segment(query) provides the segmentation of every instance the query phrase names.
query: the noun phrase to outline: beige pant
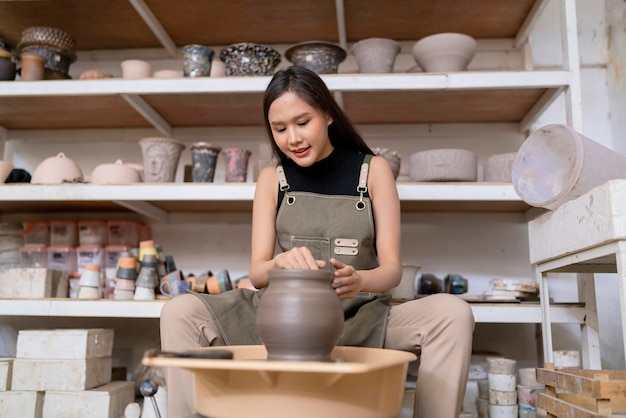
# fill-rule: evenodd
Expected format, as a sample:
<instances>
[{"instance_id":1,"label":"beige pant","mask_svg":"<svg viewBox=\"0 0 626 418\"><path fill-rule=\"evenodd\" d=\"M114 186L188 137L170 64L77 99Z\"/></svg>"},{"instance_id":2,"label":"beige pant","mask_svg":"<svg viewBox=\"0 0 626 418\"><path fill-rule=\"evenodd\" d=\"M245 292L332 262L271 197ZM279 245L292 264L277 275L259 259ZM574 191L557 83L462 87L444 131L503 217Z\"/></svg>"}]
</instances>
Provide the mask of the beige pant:
<instances>
[{"instance_id":1,"label":"beige pant","mask_svg":"<svg viewBox=\"0 0 626 418\"><path fill-rule=\"evenodd\" d=\"M437 294L391 307L384 348L416 352L421 347L421 353L415 404L415 418L457 418L461 410L470 362L474 321L470 306L456 296L445 294ZM199 347L225 345L211 314L201 300L192 295L181 295L168 302L161 312L161 332L162 350L181 351ZM168 418L187 418L194 413L191 372L182 369L168 368L167 373L168 405Z\"/></svg>"}]
</instances>

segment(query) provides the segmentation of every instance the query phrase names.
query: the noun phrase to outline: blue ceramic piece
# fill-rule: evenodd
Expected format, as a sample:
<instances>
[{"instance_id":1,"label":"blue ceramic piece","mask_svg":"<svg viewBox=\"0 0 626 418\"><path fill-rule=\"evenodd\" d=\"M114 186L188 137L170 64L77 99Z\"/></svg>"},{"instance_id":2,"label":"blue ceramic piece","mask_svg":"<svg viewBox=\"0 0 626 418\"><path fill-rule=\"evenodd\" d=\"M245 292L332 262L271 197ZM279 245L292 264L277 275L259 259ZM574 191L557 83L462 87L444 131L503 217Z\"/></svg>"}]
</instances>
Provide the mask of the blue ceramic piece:
<instances>
[{"instance_id":1,"label":"blue ceramic piece","mask_svg":"<svg viewBox=\"0 0 626 418\"><path fill-rule=\"evenodd\" d=\"M210 76L212 62L214 55L214 51L207 47L195 44L185 46L182 50L183 56L183 73L184 77L206 77Z\"/></svg>"}]
</instances>

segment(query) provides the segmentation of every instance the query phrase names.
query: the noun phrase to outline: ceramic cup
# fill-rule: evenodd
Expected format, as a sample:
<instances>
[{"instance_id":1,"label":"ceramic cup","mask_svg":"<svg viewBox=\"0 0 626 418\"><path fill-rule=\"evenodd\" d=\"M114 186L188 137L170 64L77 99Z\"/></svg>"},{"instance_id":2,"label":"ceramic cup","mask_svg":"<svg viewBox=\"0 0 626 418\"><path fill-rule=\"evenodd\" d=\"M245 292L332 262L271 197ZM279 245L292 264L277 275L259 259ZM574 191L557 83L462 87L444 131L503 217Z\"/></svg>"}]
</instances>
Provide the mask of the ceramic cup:
<instances>
[{"instance_id":1,"label":"ceramic cup","mask_svg":"<svg viewBox=\"0 0 626 418\"><path fill-rule=\"evenodd\" d=\"M192 182L213 182L218 155L221 150L221 146L203 142L193 143L191 147L192 161Z\"/></svg>"},{"instance_id":2,"label":"ceramic cup","mask_svg":"<svg viewBox=\"0 0 626 418\"><path fill-rule=\"evenodd\" d=\"M183 60L183 73L184 77L206 77L210 76L211 72L212 61L215 54L213 50L205 46L195 44L185 46L182 48Z\"/></svg>"},{"instance_id":3,"label":"ceramic cup","mask_svg":"<svg viewBox=\"0 0 626 418\"><path fill-rule=\"evenodd\" d=\"M141 60L126 60L121 62L122 73L122 77L126 79L136 79L147 78L151 77L153 69L152 65L149 62Z\"/></svg>"},{"instance_id":4,"label":"ceramic cup","mask_svg":"<svg viewBox=\"0 0 626 418\"><path fill-rule=\"evenodd\" d=\"M114 293L114 299L119 300L132 300L134 296L134 290L130 290L122 289L115 288Z\"/></svg>"},{"instance_id":5,"label":"ceramic cup","mask_svg":"<svg viewBox=\"0 0 626 418\"><path fill-rule=\"evenodd\" d=\"M22 53L20 57L22 65L21 67L20 80L25 81L36 81L44 79L45 66L46 62L46 58L40 55L33 53Z\"/></svg>"},{"instance_id":6,"label":"ceramic cup","mask_svg":"<svg viewBox=\"0 0 626 418\"><path fill-rule=\"evenodd\" d=\"M157 273L155 269L151 267L142 267L136 280L135 285L138 286L154 289L158 284L158 280Z\"/></svg>"},{"instance_id":7,"label":"ceramic cup","mask_svg":"<svg viewBox=\"0 0 626 418\"><path fill-rule=\"evenodd\" d=\"M80 286L99 287L100 285L100 272L98 266L87 265L81 275L79 282ZM92 268L96 266L96 269Z\"/></svg>"},{"instance_id":8,"label":"ceramic cup","mask_svg":"<svg viewBox=\"0 0 626 418\"><path fill-rule=\"evenodd\" d=\"M251 152L240 148L227 148L222 151L224 156L226 165L225 180L227 182L245 182L247 177L247 171L249 159Z\"/></svg>"},{"instance_id":9,"label":"ceramic cup","mask_svg":"<svg viewBox=\"0 0 626 418\"><path fill-rule=\"evenodd\" d=\"M186 281L180 280L174 281L165 281L160 284L159 289L162 294L171 298L187 293L188 290L191 290L191 283Z\"/></svg>"}]
</instances>

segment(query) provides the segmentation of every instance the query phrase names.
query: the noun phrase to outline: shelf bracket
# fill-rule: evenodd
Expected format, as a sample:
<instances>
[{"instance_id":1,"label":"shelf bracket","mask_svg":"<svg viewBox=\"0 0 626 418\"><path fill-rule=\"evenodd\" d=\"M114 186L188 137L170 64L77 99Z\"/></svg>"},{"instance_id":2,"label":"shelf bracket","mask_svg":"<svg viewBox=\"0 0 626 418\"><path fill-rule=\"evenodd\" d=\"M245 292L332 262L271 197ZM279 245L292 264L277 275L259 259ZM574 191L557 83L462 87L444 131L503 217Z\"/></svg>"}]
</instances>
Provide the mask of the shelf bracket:
<instances>
[{"instance_id":1,"label":"shelf bracket","mask_svg":"<svg viewBox=\"0 0 626 418\"><path fill-rule=\"evenodd\" d=\"M520 48L523 44L528 42L529 36L537 21L548 4L550 0L536 0L528 13L526 18L522 24L515 38L515 42L514 44L515 48Z\"/></svg>"},{"instance_id":2,"label":"shelf bracket","mask_svg":"<svg viewBox=\"0 0 626 418\"><path fill-rule=\"evenodd\" d=\"M545 92L527 113L521 121L520 124L520 132L528 132L532 125L538 118L554 101L564 89L562 88L550 88Z\"/></svg>"},{"instance_id":3,"label":"shelf bracket","mask_svg":"<svg viewBox=\"0 0 626 418\"><path fill-rule=\"evenodd\" d=\"M147 5L143 0L128 0L163 46L171 56L175 58L177 55L177 46Z\"/></svg>"},{"instance_id":4,"label":"shelf bracket","mask_svg":"<svg viewBox=\"0 0 626 418\"><path fill-rule=\"evenodd\" d=\"M141 201L119 201L117 200L112 202L133 211L137 213L160 223L168 223L169 219L169 214L165 211L156 207L149 203Z\"/></svg>"},{"instance_id":5,"label":"shelf bracket","mask_svg":"<svg viewBox=\"0 0 626 418\"><path fill-rule=\"evenodd\" d=\"M121 94L121 97L139 113L158 130L163 134L169 137L172 137L172 127L142 98L138 95L130 94Z\"/></svg>"}]
</instances>

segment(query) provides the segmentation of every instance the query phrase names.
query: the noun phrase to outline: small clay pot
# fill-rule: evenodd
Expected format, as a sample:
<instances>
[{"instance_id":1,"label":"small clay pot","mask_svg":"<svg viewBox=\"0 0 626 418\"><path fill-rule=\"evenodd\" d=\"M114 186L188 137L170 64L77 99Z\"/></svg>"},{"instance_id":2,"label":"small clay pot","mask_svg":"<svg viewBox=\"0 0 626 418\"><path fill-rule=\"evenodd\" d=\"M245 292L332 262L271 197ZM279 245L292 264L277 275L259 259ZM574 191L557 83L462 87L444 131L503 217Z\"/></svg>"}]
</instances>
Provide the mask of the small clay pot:
<instances>
[{"instance_id":1,"label":"small clay pot","mask_svg":"<svg viewBox=\"0 0 626 418\"><path fill-rule=\"evenodd\" d=\"M40 55L33 53L22 53L20 57L22 65L20 73L20 79L23 81L36 81L44 79L44 74L46 61L46 58Z\"/></svg>"},{"instance_id":2,"label":"small clay pot","mask_svg":"<svg viewBox=\"0 0 626 418\"><path fill-rule=\"evenodd\" d=\"M391 73L397 56L401 49L400 45L395 41L391 39L381 38L368 38L355 43L351 48L351 52L355 55L360 73Z\"/></svg>"},{"instance_id":3,"label":"small clay pot","mask_svg":"<svg viewBox=\"0 0 626 418\"><path fill-rule=\"evenodd\" d=\"M333 272L326 270L277 269L268 271L269 285L259 301L256 318L256 331L268 351L268 360L306 361L330 361L330 354L342 334L344 322L344 316L340 300L332 286Z\"/></svg>"},{"instance_id":4,"label":"small clay pot","mask_svg":"<svg viewBox=\"0 0 626 418\"><path fill-rule=\"evenodd\" d=\"M225 179L226 182L246 182L249 159L251 152L247 150L239 148L227 148L222 151L225 161L226 166Z\"/></svg>"},{"instance_id":5,"label":"small clay pot","mask_svg":"<svg viewBox=\"0 0 626 418\"><path fill-rule=\"evenodd\" d=\"M191 147L192 161L192 182L213 182L218 155L221 150L221 146L203 142L193 143Z\"/></svg>"},{"instance_id":6,"label":"small clay pot","mask_svg":"<svg viewBox=\"0 0 626 418\"><path fill-rule=\"evenodd\" d=\"M171 138L157 137L151 138L144 138L139 141L140 146L142 150L144 165L144 182L174 182L181 153L186 148L184 144Z\"/></svg>"},{"instance_id":7,"label":"small clay pot","mask_svg":"<svg viewBox=\"0 0 626 418\"><path fill-rule=\"evenodd\" d=\"M141 60L126 60L121 62L121 66L124 79L137 79L148 78L152 76L153 68L149 62Z\"/></svg>"}]
</instances>

